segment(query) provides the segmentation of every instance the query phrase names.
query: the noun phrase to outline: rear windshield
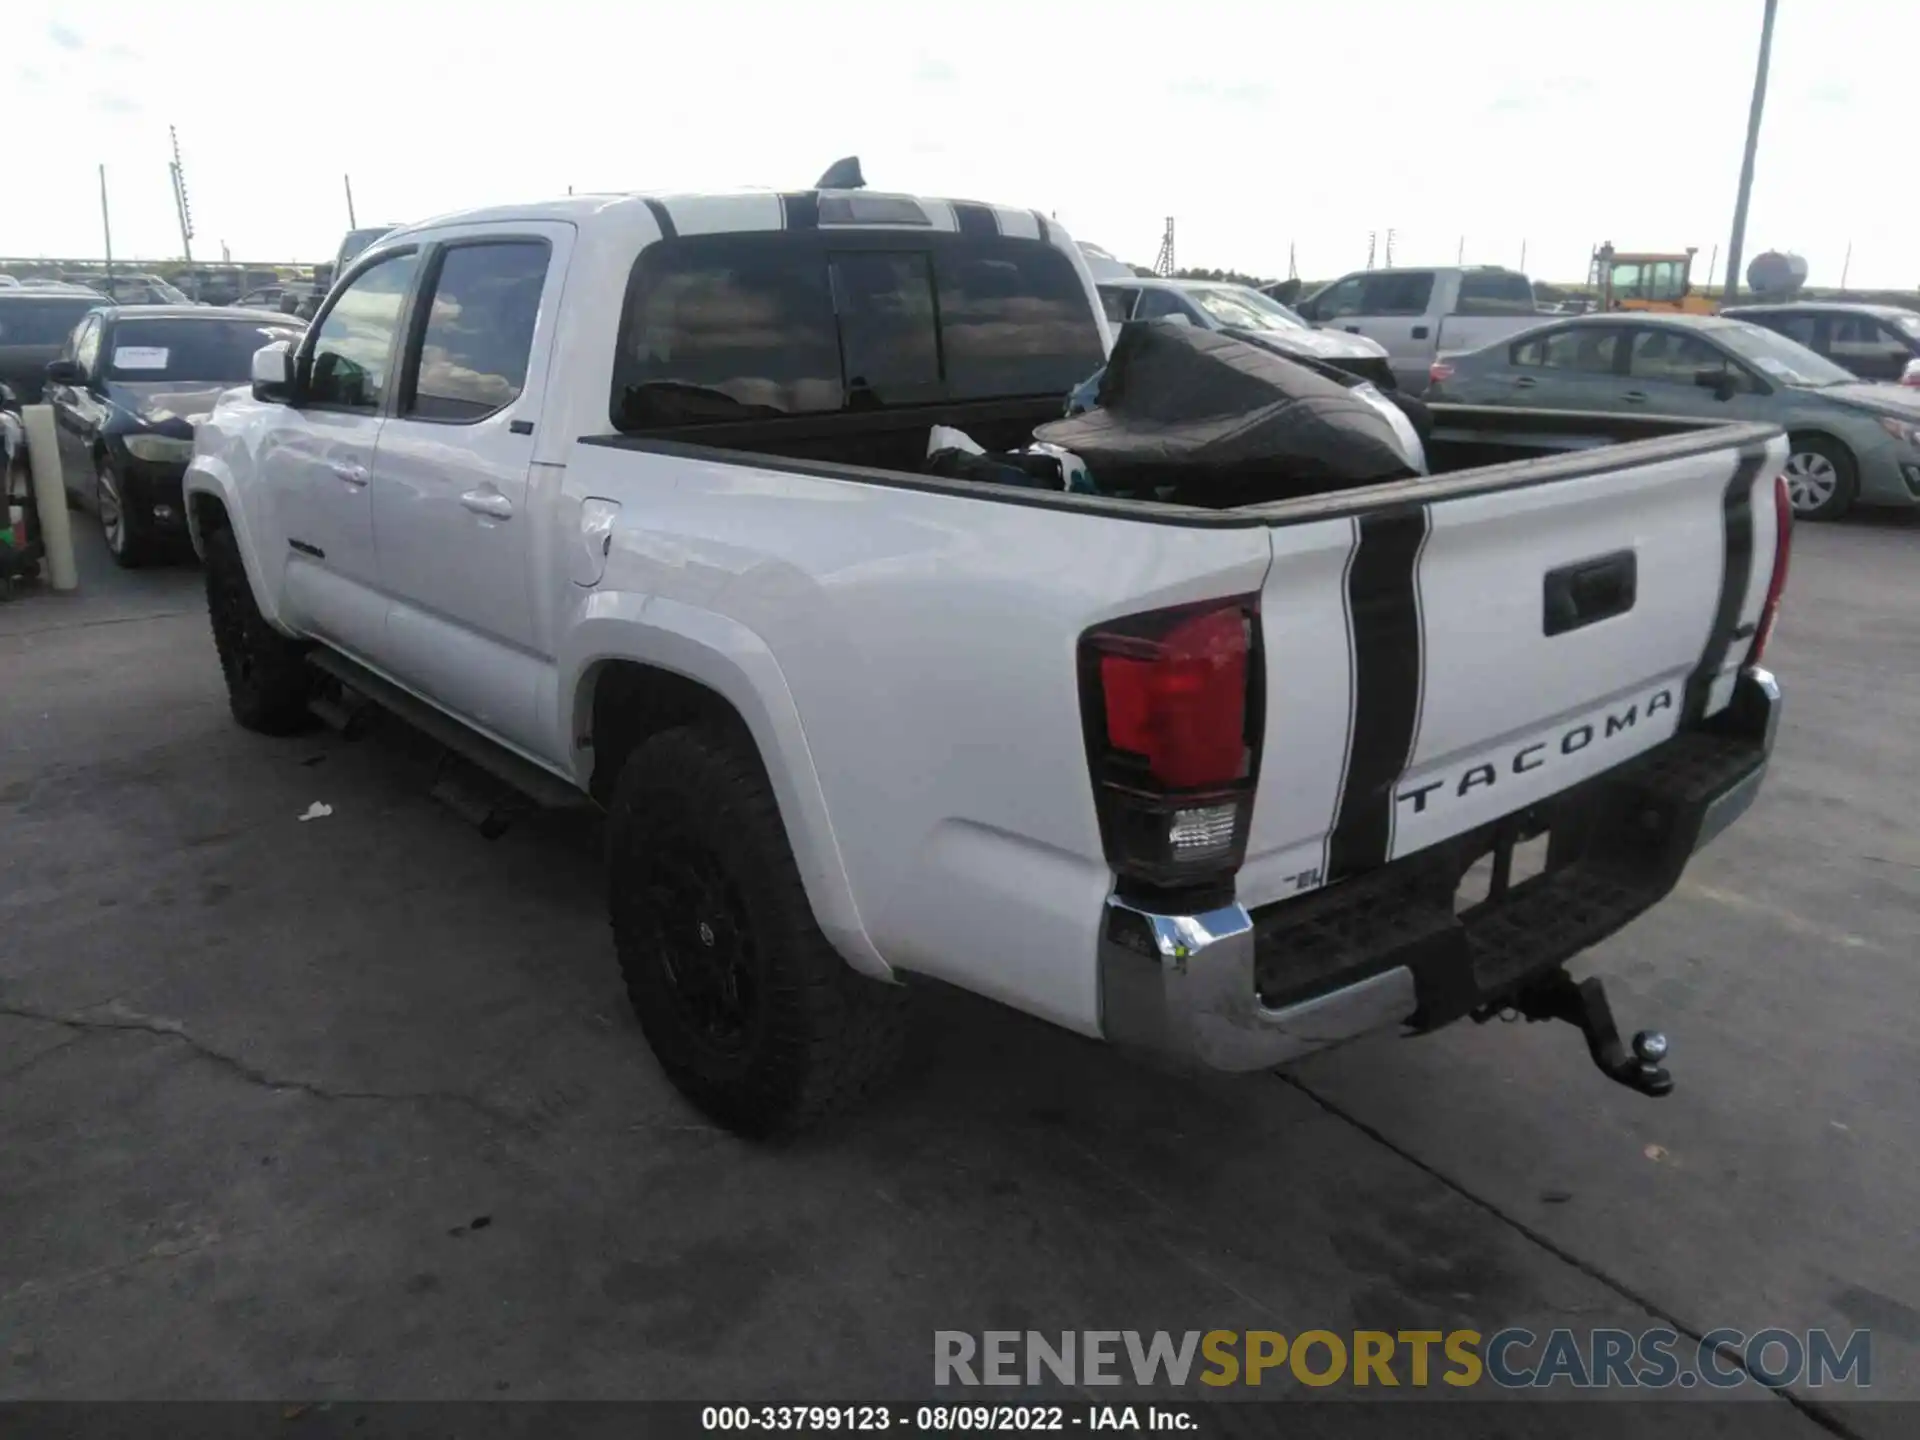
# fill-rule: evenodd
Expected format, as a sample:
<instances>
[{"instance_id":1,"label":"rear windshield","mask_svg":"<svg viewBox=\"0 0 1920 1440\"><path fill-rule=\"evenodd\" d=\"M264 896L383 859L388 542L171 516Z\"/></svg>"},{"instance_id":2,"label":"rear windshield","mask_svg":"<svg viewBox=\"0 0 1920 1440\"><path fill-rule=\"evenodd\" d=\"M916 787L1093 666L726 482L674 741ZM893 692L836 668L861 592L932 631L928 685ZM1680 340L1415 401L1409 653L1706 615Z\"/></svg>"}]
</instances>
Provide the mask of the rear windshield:
<instances>
[{"instance_id":1,"label":"rear windshield","mask_svg":"<svg viewBox=\"0 0 1920 1440\"><path fill-rule=\"evenodd\" d=\"M1103 362L1104 350L1092 305L1072 260L1045 242L997 237L910 235L838 239L830 232L803 238L780 234L685 237L650 246L635 264L623 310L614 368L611 413L615 427L631 431L780 415L820 414L940 401L1063 396Z\"/></svg>"},{"instance_id":2,"label":"rear windshield","mask_svg":"<svg viewBox=\"0 0 1920 1440\"><path fill-rule=\"evenodd\" d=\"M298 326L276 326L255 321L184 319L123 320L112 328L105 351L105 374L110 378L133 383L182 381L239 384L249 379L253 353L275 341L297 339L302 332Z\"/></svg>"},{"instance_id":3,"label":"rear windshield","mask_svg":"<svg viewBox=\"0 0 1920 1440\"><path fill-rule=\"evenodd\" d=\"M46 346L63 344L83 316L93 309L111 303L101 298L89 296L49 296L28 299L14 298L0 300L0 346Z\"/></svg>"}]
</instances>

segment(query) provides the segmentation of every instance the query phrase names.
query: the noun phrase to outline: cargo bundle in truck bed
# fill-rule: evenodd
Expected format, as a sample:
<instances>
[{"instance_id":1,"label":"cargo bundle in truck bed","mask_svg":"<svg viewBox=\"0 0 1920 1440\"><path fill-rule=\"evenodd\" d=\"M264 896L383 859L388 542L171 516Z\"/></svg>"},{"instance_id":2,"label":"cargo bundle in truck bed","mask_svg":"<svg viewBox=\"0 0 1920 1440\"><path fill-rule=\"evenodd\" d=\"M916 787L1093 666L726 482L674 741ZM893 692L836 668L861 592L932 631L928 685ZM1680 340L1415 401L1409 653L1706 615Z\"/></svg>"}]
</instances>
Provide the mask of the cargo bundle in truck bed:
<instances>
[{"instance_id":1,"label":"cargo bundle in truck bed","mask_svg":"<svg viewBox=\"0 0 1920 1440\"><path fill-rule=\"evenodd\" d=\"M467 214L393 232L355 260L298 346L261 352L252 393L228 396L201 429L187 488L233 710L242 724L278 732L369 697L414 719L480 772L544 797L605 808L616 949L643 1028L670 1075L711 1114L752 1133L798 1125L874 1084L899 1041L899 1003L914 975L938 976L1080 1032L1221 1068L1260 1069L1379 1027L1428 1027L1505 1007L1577 1020L1608 1074L1652 1092L1666 1083L1652 1043L1627 1055L1596 990L1565 981L1563 962L1664 894L1688 856L1752 799L1771 744L1778 691L1760 664L1787 556L1777 431L1434 408L1427 474L1232 505L1174 479L1147 498L992 484L924 472L932 427L956 427L990 450L1021 449L1112 344L1078 248L1038 212L831 188L773 196L585 198ZM1514 855L1545 834L1545 869L1523 878ZM1462 902L1461 880L1491 870L1482 899Z\"/></svg>"}]
</instances>

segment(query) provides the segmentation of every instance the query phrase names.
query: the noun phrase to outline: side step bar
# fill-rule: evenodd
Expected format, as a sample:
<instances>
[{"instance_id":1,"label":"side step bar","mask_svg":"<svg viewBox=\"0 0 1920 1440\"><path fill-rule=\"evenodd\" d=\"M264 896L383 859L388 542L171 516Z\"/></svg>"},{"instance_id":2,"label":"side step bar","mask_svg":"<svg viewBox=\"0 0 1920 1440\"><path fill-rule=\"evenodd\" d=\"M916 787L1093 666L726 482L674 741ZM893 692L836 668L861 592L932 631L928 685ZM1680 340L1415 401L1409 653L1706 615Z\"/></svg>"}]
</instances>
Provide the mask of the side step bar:
<instances>
[{"instance_id":1,"label":"side step bar","mask_svg":"<svg viewBox=\"0 0 1920 1440\"><path fill-rule=\"evenodd\" d=\"M556 776L482 736L352 660L332 650L317 647L308 653L309 663L349 690L384 710L393 713L433 741L542 808L564 810L589 810L595 808L591 798Z\"/></svg>"}]
</instances>

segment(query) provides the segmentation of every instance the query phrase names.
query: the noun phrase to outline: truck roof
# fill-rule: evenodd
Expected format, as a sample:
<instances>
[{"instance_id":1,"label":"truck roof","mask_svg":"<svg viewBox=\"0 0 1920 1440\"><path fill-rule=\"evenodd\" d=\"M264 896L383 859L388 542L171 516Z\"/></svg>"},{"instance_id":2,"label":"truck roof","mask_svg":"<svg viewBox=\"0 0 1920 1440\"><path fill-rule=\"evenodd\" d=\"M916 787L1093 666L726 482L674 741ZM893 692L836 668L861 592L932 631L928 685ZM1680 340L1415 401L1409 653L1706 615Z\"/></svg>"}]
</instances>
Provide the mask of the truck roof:
<instances>
[{"instance_id":1,"label":"truck roof","mask_svg":"<svg viewBox=\"0 0 1920 1440\"><path fill-rule=\"evenodd\" d=\"M768 189L688 194L636 192L581 194L541 201L452 212L399 227L375 243L382 245L409 234L456 225L543 221L630 220L684 235L843 226L957 232L979 229L1011 237L1055 241L1065 233L1038 210L880 191L818 189L778 191Z\"/></svg>"}]
</instances>

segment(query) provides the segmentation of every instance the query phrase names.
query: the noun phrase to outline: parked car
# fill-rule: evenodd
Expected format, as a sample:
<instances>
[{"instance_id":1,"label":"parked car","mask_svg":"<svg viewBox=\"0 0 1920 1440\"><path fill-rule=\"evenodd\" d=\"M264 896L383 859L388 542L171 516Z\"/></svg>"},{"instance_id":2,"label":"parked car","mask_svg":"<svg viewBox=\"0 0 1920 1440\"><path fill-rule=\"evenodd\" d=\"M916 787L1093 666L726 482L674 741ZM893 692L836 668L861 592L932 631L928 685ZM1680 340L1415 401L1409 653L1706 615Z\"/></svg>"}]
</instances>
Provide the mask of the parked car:
<instances>
[{"instance_id":1,"label":"parked car","mask_svg":"<svg viewBox=\"0 0 1920 1440\"><path fill-rule=\"evenodd\" d=\"M1361 1033L1516 1010L1575 1021L1606 1075L1649 1094L1671 1088L1651 1037L1630 1055L1605 1014L1600 980L1570 981L1564 963L1656 902L1757 792L1772 740L1779 687L1760 667L1786 567L1785 438L1771 427L1596 417L1559 429L1497 408L1455 411L1428 456L1436 477L1233 509L1173 472L1144 500L929 473L929 430L953 425L993 453L1023 444L1106 354L1108 326L1080 251L1037 212L829 188L782 195L586 198L455 215L390 234L350 264L302 340L267 347L200 428L185 487L233 717L250 730L288 733L321 708L392 707L494 779L553 804L604 806L615 947L640 1024L670 1078L705 1111L747 1134L791 1128L859 1095L899 1050L903 980L937 976L1084 1034L1220 1070L1261 1071ZM1496 878L1476 907L1456 913L1456 885L1486 855ZM1543 873L1514 879L1514 847L1550 832Z\"/></svg>"},{"instance_id":2,"label":"parked car","mask_svg":"<svg viewBox=\"0 0 1920 1440\"><path fill-rule=\"evenodd\" d=\"M1226 282L1137 277L1125 280L1100 280L1097 287L1108 319L1113 323L1174 317L1201 328L1227 331L1281 349L1307 355L1369 380L1383 389L1395 389L1397 380L1383 347L1363 337L1315 329L1289 307L1250 287Z\"/></svg>"},{"instance_id":3,"label":"parked car","mask_svg":"<svg viewBox=\"0 0 1920 1440\"><path fill-rule=\"evenodd\" d=\"M1384 346L1401 386L1416 395L1425 390L1432 360L1452 350L1471 350L1540 322L1530 280L1522 273L1495 266L1370 270L1347 275L1297 303L1298 314L1318 327L1363 335Z\"/></svg>"},{"instance_id":4,"label":"parked car","mask_svg":"<svg viewBox=\"0 0 1920 1440\"><path fill-rule=\"evenodd\" d=\"M1642 314L1597 314L1539 328L1469 354L1449 356L1433 365L1430 399L1476 405L1517 405L1552 410L1638 411L1664 415L1766 422L1787 430L1791 440L1785 474L1795 514L1809 520L1837 519L1855 505L1920 506L1920 392L1895 384L1866 382L1770 329L1732 317Z\"/></svg>"},{"instance_id":5,"label":"parked car","mask_svg":"<svg viewBox=\"0 0 1920 1440\"><path fill-rule=\"evenodd\" d=\"M38 403L42 397L47 363L61 354L62 348L78 323L92 309L112 303L106 297L78 287L46 282L24 282L0 288L0 382L11 388L21 405Z\"/></svg>"},{"instance_id":6,"label":"parked car","mask_svg":"<svg viewBox=\"0 0 1920 1440\"><path fill-rule=\"evenodd\" d=\"M1920 313L1895 306L1814 302L1734 306L1720 313L1775 330L1863 379L1894 382L1920 389Z\"/></svg>"},{"instance_id":7,"label":"parked car","mask_svg":"<svg viewBox=\"0 0 1920 1440\"><path fill-rule=\"evenodd\" d=\"M314 285L309 282L280 282L259 287L240 297L235 303L238 308L272 310L289 316L297 315L301 304L314 299Z\"/></svg>"},{"instance_id":8,"label":"parked car","mask_svg":"<svg viewBox=\"0 0 1920 1440\"><path fill-rule=\"evenodd\" d=\"M252 355L266 343L297 338L302 327L275 313L190 305L177 307L104 307L84 316L68 338L59 357L45 367L46 401L53 407L66 489L77 504L96 513L112 559L124 568L140 565L178 547L186 532L180 482L193 449L193 422L211 411L220 391L248 381Z\"/></svg>"},{"instance_id":9,"label":"parked car","mask_svg":"<svg viewBox=\"0 0 1920 1440\"><path fill-rule=\"evenodd\" d=\"M149 274L117 272L110 278L104 274L72 274L62 277L65 281L83 286L111 298L116 303L123 305L183 305L193 303L191 298L161 277Z\"/></svg>"}]
</instances>

